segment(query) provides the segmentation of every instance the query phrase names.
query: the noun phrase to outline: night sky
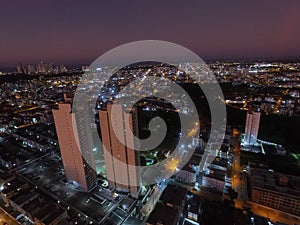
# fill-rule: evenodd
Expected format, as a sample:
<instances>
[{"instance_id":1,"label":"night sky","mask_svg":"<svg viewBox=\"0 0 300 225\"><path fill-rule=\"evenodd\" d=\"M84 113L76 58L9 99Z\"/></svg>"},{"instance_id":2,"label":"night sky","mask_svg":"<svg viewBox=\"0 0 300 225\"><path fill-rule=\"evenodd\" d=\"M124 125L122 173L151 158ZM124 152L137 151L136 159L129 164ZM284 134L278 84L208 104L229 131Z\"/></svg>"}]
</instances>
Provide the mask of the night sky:
<instances>
[{"instance_id":1,"label":"night sky","mask_svg":"<svg viewBox=\"0 0 300 225\"><path fill-rule=\"evenodd\" d=\"M182 1L174 0L170 1L164 0L155 1L139 0L130 1L118 0L92 0L88 1L78 0L1 0L0 5L0 66L14 66L20 63L27 64L36 64L42 60L48 63L65 64L90 63L104 52L121 44L137 40L156 39L174 42L190 49L205 59L269 58L288 57L300 57L300 0L294 0L209 0L205 1L195 0Z\"/></svg>"}]
</instances>

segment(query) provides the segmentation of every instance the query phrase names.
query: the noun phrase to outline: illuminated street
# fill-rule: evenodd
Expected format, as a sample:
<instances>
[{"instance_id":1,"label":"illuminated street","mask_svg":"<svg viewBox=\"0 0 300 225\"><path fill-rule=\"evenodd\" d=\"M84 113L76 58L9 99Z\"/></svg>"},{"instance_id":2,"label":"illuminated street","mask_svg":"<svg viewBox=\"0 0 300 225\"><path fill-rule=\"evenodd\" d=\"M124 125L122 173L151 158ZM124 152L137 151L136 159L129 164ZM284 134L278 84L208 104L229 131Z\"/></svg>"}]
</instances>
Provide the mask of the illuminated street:
<instances>
[{"instance_id":1,"label":"illuminated street","mask_svg":"<svg viewBox=\"0 0 300 225\"><path fill-rule=\"evenodd\" d=\"M232 170L231 177L232 187L238 194L238 199L241 201L245 202L248 200L247 185L247 181L245 175L242 170L244 170L243 169L240 164L240 150L241 152L240 145L240 133L236 131L234 131L234 135L232 140L233 150L233 157Z\"/></svg>"},{"instance_id":2,"label":"illuminated street","mask_svg":"<svg viewBox=\"0 0 300 225\"><path fill-rule=\"evenodd\" d=\"M0 224L4 224L7 223L9 225L18 225L19 223L13 218L8 214L1 208L0 209Z\"/></svg>"}]
</instances>

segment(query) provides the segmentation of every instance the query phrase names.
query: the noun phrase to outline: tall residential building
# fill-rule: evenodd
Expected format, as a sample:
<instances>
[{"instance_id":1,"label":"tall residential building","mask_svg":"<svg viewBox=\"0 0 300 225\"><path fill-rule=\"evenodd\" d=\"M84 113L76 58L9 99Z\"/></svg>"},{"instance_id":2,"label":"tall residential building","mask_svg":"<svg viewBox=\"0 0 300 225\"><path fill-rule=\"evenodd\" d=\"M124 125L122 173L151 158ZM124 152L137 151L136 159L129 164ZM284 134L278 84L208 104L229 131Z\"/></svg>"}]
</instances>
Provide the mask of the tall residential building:
<instances>
[{"instance_id":1,"label":"tall residential building","mask_svg":"<svg viewBox=\"0 0 300 225\"><path fill-rule=\"evenodd\" d=\"M127 146L137 146L134 142L134 138L131 134L137 136L138 129L137 124L137 112L136 107L131 111L124 108L120 105L116 104L108 104L106 110L100 110L99 113L101 133L104 150L104 155L107 178L110 186L116 188L117 191L130 192L132 197L138 197L140 178L136 169L132 169L127 165L139 166L140 162L138 152ZM122 140L119 140L115 132L116 131ZM112 112L112 107L116 108ZM130 129L133 132L129 134ZM114 124L115 129L114 129L112 124ZM128 143L125 145L122 143Z\"/></svg>"},{"instance_id":2,"label":"tall residential building","mask_svg":"<svg viewBox=\"0 0 300 225\"><path fill-rule=\"evenodd\" d=\"M95 162L93 153L91 145L92 142L91 137L88 132L89 130L89 120L87 114L85 110L77 109L78 111L75 113L72 112L71 103L60 103L58 109L53 109L53 115L60 149L66 177L69 181L74 181L80 184L83 190L87 191L92 188L95 184L96 178L95 166ZM73 130L74 124L77 128Z\"/></svg>"},{"instance_id":3,"label":"tall residential building","mask_svg":"<svg viewBox=\"0 0 300 225\"><path fill-rule=\"evenodd\" d=\"M254 112L250 109L247 114L246 124L245 129L245 134L243 142L247 145L253 145L257 143L257 139L259 128L260 121L260 117L261 113L259 112Z\"/></svg>"}]
</instances>

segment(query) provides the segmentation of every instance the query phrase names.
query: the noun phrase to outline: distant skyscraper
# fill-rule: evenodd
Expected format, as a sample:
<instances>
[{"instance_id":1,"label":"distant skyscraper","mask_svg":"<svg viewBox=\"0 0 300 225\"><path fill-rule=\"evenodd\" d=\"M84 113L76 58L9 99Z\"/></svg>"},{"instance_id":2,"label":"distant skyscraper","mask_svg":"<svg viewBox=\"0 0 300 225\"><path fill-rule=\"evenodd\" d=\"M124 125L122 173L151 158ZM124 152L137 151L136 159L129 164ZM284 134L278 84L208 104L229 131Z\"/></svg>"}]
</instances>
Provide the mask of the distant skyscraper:
<instances>
[{"instance_id":1,"label":"distant skyscraper","mask_svg":"<svg viewBox=\"0 0 300 225\"><path fill-rule=\"evenodd\" d=\"M43 62L42 62L38 64L37 67L37 71L40 73L45 73L52 72L53 70L53 68L47 65Z\"/></svg>"},{"instance_id":2,"label":"distant skyscraper","mask_svg":"<svg viewBox=\"0 0 300 225\"><path fill-rule=\"evenodd\" d=\"M82 67L82 71L87 72L85 71L89 71L89 67L84 65Z\"/></svg>"},{"instance_id":3,"label":"distant skyscraper","mask_svg":"<svg viewBox=\"0 0 300 225\"><path fill-rule=\"evenodd\" d=\"M27 68L27 73L30 74L34 74L36 71L35 67L31 65L28 65Z\"/></svg>"},{"instance_id":4,"label":"distant skyscraper","mask_svg":"<svg viewBox=\"0 0 300 225\"><path fill-rule=\"evenodd\" d=\"M89 120L84 110L76 112L76 116L72 112L71 103L59 103L59 109L54 109L53 113L62 159L66 176L67 179L79 183L84 190L88 190L92 188L95 184L96 179L95 164L93 153L91 145L92 141L90 140L91 136L87 133L89 129ZM77 132L73 130L73 125L76 124L77 128Z\"/></svg>"},{"instance_id":5,"label":"distant skyscraper","mask_svg":"<svg viewBox=\"0 0 300 225\"><path fill-rule=\"evenodd\" d=\"M104 151L104 155L106 170L107 179L109 180L109 185L115 188L119 191L130 192L133 197L137 197L139 189L139 175L135 169L129 169L128 165L138 166L140 163L139 156L135 150L128 147L123 144L124 143L130 143L131 146L135 146L134 139L133 135L129 135L130 129L134 135L137 135L137 113L136 109L131 112L125 109L120 105L114 104L115 109L112 116L112 104L108 104L107 110L100 110L99 113L101 131L102 141L104 147L107 151ZM116 130L121 135L122 142L117 137L113 128L112 123L114 123ZM129 127L125 126L128 121Z\"/></svg>"},{"instance_id":6,"label":"distant skyscraper","mask_svg":"<svg viewBox=\"0 0 300 225\"><path fill-rule=\"evenodd\" d=\"M244 144L248 145L252 145L257 143L257 139L259 128L260 121L260 117L261 113L259 112L252 112L252 111L250 108L247 114L246 124L245 129Z\"/></svg>"},{"instance_id":7,"label":"distant skyscraper","mask_svg":"<svg viewBox=\"0 0 300 225\"><path fill-rule=\"evenodd\" d=\"M26 73L25 72L25 70L22 64L21 62L19 66L17 66L17 73L22 74Z\"/></svg>"}]
</instances>

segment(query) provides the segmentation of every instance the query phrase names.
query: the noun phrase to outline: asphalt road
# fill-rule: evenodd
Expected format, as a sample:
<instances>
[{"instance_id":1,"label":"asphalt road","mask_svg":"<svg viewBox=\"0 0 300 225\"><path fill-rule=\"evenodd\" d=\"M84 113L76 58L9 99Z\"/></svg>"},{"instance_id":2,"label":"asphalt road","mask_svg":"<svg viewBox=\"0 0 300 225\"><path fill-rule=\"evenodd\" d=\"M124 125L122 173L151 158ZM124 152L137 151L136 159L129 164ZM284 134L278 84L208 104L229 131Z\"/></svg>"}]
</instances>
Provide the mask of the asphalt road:
<instances>
[{"instance_id":1,"label":"asphalt road","mask_svg":"<svg viewBox=\"0 0 300 225\"><path fill-rule=\"evenodd\" d=\"M232 175L231 179L232 183L232 187L238 194L238 199L241 201L245 202L248 200L247 185L247 181L245 176L242 172L242 168L240 164L240 147L239 134L235 134L232 140L232 144L234 148L233 151L233 156L232 171L231 175Z\"/></svg>"}]
</instances>

